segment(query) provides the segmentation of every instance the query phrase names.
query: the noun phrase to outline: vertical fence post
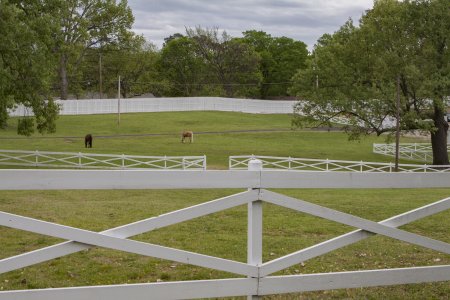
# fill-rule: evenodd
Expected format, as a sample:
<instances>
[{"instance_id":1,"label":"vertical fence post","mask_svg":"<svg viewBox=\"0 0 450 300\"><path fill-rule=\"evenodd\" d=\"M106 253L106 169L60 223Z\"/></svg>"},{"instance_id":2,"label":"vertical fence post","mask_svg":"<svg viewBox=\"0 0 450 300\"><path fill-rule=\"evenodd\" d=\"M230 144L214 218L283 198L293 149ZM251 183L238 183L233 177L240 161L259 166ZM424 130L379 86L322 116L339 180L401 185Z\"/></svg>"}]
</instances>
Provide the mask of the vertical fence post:
<instances>
[{"instance_id":1,"label":"vertical fence post","mask_svg":"<svg viewBox=\"0 0 450 300\"><path fill-rule=\"evenodd\" d=\"M38 159L39 155L39 151L37 149L35 152L35 166L38 166L39 160Z\"/></svg>"},{"instance_id":2,"label":"vertical fence post","mask_svg":"<svg viewBox=\"0 0 450 300\"><path fill-rule=\"evenodd\" d=\"M247 262L251 265L258 266L262 264L262 200L256 200L248 204L248 229L247 252ZM261 171L263 167L262 161L257 159L251 159L248 163L248 171ZM262 299L262 297L255 295L248 295L247 299L250 300ZM249 190L250 190L255 187L250 187ZM258 279L259 281L259 274Z\"/></svg>"}]
</instances>

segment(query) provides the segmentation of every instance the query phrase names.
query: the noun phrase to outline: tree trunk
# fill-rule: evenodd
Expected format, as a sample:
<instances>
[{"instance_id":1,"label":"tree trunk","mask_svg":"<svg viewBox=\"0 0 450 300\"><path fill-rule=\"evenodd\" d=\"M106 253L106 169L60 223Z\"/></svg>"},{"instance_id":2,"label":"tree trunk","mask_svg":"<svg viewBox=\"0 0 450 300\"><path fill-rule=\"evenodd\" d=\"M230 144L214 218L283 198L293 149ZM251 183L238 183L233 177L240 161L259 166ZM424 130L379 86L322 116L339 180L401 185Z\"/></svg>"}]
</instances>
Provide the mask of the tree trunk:
<instances>
[{"instance_id":1,"label":"tree trunk","mask_svg":"<svg viewBox=\"0 0 450 300\"><path fill-rule=\"evenodd\" d=\"M437 130L431 133L431 139L433 155L433 165L449 165L449 162L447 148L447 132L449 127L448 123L444 118L444 110L436 105L434 108L433 122Z\"/></svg>"},{"instance_id":2,"label":"tree trunk","mask_svg":"<svg viewBox=\"0 0 450 300\"><path fill-rule=\"evenodd\" d=\"M65 101L68 97L68 88L67 69L67 55L64 53L62 53L60 59L60 98Z\"/></svg>"}]
</instances>

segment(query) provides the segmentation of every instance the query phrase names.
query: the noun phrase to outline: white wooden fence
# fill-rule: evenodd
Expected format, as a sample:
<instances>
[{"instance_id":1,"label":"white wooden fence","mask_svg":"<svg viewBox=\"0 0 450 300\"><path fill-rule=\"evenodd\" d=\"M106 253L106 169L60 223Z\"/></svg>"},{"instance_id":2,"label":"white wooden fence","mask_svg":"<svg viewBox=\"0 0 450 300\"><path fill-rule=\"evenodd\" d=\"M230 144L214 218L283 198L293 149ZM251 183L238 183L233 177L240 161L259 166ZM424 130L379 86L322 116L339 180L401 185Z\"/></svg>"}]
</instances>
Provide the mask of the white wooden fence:
<instances>
[{"instance_id":1,"label":"white wooden fence","mask_svg":"<svg viewBox=\"0 0 450 300\"><path fill-rule=\"evenodd\" d=\"M127 169L140 168L163 169L195 169L206 170L206 156L148 156L103 154L87 153L56 152L40 151L8 150L0 150L0 165L41 167L58 168L109 169Z\"/></svg>"},{"instance_id":2,"label":"white wooden fence","mask_svg":"<svg viewBox=\"0 0 450 300\"><path fill-rule=\"evenodd\" d=\"M289 114L293 113L293 107L296 101L280 101L243 99L213 97L179 97L175 98L128 98L120 100L120 113L150 112L185 111L224 111L253 113L272 114L276 113L280 114ZM99 114L111 114L118 113L119 109L119 103L118 99L88 99L84 100L57 100L56 102L60 107L60 115L66 115ZM23 116L30 115L33 113L28 109L21 106L9 112L9 116Z\"/></svg>"},{"instance_id":3,"label":"white wooden fence","mask_svg":"<svg viewBox=\"0 0 450 300\"><path fill-rule=\"evenodd\" d=\"M235 273L247 278L218 279L190 281L42 289L30 290L0 291L0 299L48 299L105 299L109 300L124 299L185 299L247 295L254 300L263 295L332 289L365 287L450 280L450 265L440 265L404 268L353 271L285 276L269 276L275 272L378 234L444 253L450 254L450 244L406 231L396 227L450 209L450 197L379 222L372 221L273 192L266 189L272 188L429 188L450 187L450 173L391 173L313 172L298 172L282 170L262 170L262 163L257 160L249 161L249 170L243 171L88 170L0 170L0 190L116 189L248 188L247 191L100 232L95 232L7 213L0 211L0 225L64 239L66 242L0 260L0 273L15 270L93 247L102 247ZM248 226L247 263L240 262L137 241L128 238L148 231L214 213L243 204L248 205ZM354 227L358 229L326 241L267 262L262 262L262 202L270 203Z\"/></svg>"},{"instance_id":4,"label":"white wooden fence","mask_svg":"<svg viewBox=\"0 0 450 300\"><path fill-rule=\"evenodd\" d=\"M261 160L265 169L280 169L302 171L322 171L345 172L395 172L395 165L392 163L386 163L355 161L333 160L325 159L309 159L303 158L281 157L250 155L243 155L239 156L229 156L229 170L241 170L246 169L249 161L253 159L257 159ZM450 172L450 165L430 165L408 164L399 164L399 172L437 172L439 173Z\"/></svg>"},{"instance_id":5,"label":"white wooden fence","mask_svg":"<svg viewBox=\"0 0 450 300\"><path fill-rule=\"evenodd\" d=\"M400 143L399 146L399 157L405 159L415 160L422 161L432 161L433 157L431 144L427 143ZM396 145L393 143L389 144L373 144L373 153L375 153L390 156L395 156L396 149ZM447 144L447 151L450 150L450 144Z\"/></svg>"}]
</instances>

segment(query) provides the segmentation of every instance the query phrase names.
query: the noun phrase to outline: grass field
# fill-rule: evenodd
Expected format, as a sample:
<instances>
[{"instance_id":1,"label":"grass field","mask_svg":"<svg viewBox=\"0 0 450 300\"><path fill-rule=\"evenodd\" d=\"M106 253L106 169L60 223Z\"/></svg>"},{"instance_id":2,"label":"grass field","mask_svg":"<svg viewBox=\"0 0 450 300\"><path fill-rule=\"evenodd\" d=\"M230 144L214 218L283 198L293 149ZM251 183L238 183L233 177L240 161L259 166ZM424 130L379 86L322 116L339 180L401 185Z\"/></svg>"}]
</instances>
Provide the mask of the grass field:
<instances>
[{"instance_id":1,"label":"grass field","mask_svg":"<svg viewBox=\"0 0 450 300\"><path fill-rule=\"evenodd\" d=\"M344 132L321 132L312 130L296 131L291 130L291 115L262 115L221 112L172 112L167 113L122 114L120 126L117 125L117 116L109 115L61 116L57 123L57 133L43 136L38 134L28 137L18 137L15 130L17 120L12 120L10 128L5 131L0 131L0 149L102 153L115 154L170 156L189 155L207 155L208 169L228 169L228 155L251 155L288 156L302 158L315 158L349 160L377 161L390 162L393 158L372 154L372 143L384 143L385 137L368 136L359 141L349 142ZM180 133L184 130L194 130L195 139L193 144L180 144ZM94 135L94 148L84 149L84 136L87 132ZM281 130L277 132L229 132L246 130ZM404 138L402 142L418 141L410 138Z\"/></svg>"},{"instance_id":2,"label":"grass field","mask_svg":"<svg viewBox=\"0 0 450 300\"><path fill-rule=\"evenodd\" d=\"M122 114L120 128L117 128L116 117L111 115L83 116L64 116L59 119L57 134L18 139L13 128L0 132L1 149L44 150L59 151L153 155L207 155L208 168L225 169L228 164L228 156L247 154L374 161L391 161L387 158L372 154L372 142L383 142L383 138L369 137L359 142L348 142L345 134L336 132L290 131L290 115L254 115L213 112ZM88 191L63 190L59 191L0 191L0 210L48 221L95 231L99 231L236 193L241 190L100 190ZM237 277L228 273L104 249L91 249L71 255L0 275L0 290L24 289L166 281ZM137 236L133 239L246 262L246 206L232 209ZM277 275L298 274L450 264L450 256L387 238L377 236L281 271ZM338 189L329 190L307 189L276 190L281 193L375 221L381 220L447 197L450 193L450 189L405 189L360 190ZM265 203L264 214L263 261L267 261L347 232L353 228L292 211ZM450 293L449 282L416 284L372 288L339 290L264 297L270 299L446 299ZM60 240L0 226L0 259L56 243ZM401 227L403 229L449 243L450 210ZM194 144L181 144L179 134L184 128L197 132L220 132L236 130L265 130L272 129L287 130L269 134L258 132L207 134L196 134ZM94 135L94 149L84 149L83 137L87 132Z\"/></svg>"}]
</instances>

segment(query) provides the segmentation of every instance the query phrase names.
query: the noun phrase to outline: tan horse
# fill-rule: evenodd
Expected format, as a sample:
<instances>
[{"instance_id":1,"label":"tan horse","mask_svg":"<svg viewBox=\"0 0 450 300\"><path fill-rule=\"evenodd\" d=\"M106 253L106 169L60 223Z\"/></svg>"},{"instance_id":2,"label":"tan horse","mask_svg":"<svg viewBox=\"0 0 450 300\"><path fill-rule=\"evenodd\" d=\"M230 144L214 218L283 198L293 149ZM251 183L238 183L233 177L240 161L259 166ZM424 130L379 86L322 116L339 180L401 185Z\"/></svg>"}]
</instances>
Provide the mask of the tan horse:
<instances>
[{"instance_id":1,"label":"tan horse","mask_svg":"<svg viewBox=\"0 0 450 300\"><path fill-rule=\"evenodd\" d=\"M194 135L192 131L183 131L182 136L181 142L184 143L186 138L187 139L189 140L189 143L193 143L194 139Z\"/></svg>"}]
</instances>

